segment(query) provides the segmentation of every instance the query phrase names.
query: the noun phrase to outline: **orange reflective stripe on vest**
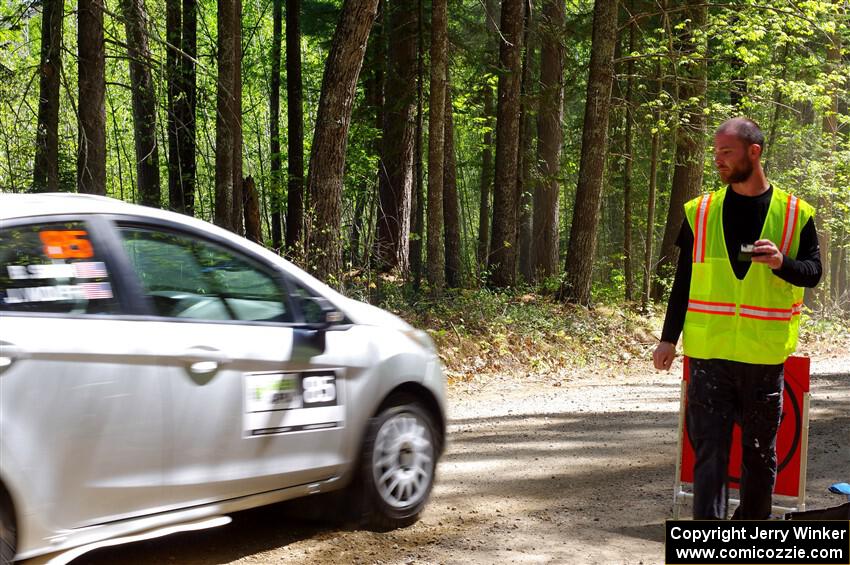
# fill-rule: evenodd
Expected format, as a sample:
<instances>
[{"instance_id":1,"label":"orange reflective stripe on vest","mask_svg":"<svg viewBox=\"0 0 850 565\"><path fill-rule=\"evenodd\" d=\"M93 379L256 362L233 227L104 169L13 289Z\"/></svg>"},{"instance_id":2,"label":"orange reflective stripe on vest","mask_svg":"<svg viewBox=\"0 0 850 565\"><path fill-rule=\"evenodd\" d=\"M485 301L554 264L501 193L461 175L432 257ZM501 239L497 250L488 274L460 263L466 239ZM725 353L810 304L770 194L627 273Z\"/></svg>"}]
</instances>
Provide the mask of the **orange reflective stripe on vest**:
<instances>
[{"instance_id":1,"label":"orange reflective stripe on vest","mask_svg":"<svg viewBox=\"0 0 850 565\"><path fill-rule=\"evenodd\" d=\"M797 211L798 199L794 196L789 194L786 209L785 219L781 244L779 248L783 254L788 254L791 244L797 221Z\"/></svg>"},{"instance_id":2,"label":"orange reflective stripe on vest","mask_svg":"<svg viewBox=\"0 0 850 565\"><path fill-rule=\"evenodd\" d=\"M688 307L688 311L699 312L708 314L727 315L735 315L736 310L736 306L734 303L712 302L690 299L689 298Z\"/></svg>"},{"instance_id":3,"label":"orange reflective stripe on vest","mask_svg":"<svg viewBox=\"0 0 850 565\"><path fill-rule=\"evenodd\" d=\"M705 258L706 241L707 233L707 219L713 193L702 196L697 207L697 212L694 233L694 240L693 261L697 263L704 262Z\"/></svg>"},{"instance_id":4,"label":"orange reflective stripe on vest","mask_svg":"<svg viewBox=\"0 0 850 565\"><path fill-rule=\"evenodd\" d=\"M768 308L756 306L745 305L741 304L739 315L745 317L762 320L766 320L789 321L795 315L799 315L800 309L795 305L791 308L786 309L780 308Z\"/></svg>"}]
</instances>

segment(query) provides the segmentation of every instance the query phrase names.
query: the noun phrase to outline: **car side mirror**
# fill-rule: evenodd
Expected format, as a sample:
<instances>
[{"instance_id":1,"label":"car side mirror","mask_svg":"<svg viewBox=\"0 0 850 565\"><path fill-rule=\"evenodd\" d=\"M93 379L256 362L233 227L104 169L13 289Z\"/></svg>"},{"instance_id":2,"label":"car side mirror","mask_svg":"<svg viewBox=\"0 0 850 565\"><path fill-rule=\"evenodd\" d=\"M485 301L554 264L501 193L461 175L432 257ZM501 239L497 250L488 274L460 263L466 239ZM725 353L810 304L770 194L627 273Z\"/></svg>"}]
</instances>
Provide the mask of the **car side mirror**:
<instances>
[{"instance_id":1,"label":"car side mirror","mask_svg":"<svg viewBox=\"0 0 850 565\"><path fill-rule=\"evenodd\" d=\"M331 302L322 297L303 297L302 304L308 322L317 329L322 330L329 328L332 325L343 321L345 317Z\"/></svg>"}]
</instances>

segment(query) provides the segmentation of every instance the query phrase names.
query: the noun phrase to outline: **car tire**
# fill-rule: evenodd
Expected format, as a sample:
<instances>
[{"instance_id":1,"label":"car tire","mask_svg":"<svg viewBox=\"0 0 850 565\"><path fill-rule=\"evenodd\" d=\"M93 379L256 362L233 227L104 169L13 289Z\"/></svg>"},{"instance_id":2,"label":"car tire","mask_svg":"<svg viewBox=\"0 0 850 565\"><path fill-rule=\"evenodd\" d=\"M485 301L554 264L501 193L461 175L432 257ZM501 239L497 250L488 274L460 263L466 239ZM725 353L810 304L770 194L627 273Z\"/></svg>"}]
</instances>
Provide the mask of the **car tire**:
<instances>
[{"instance_id":1,"label":"car tire","mask_svg":"<svg viewBox=\"0 0 850 565\"><path fill-rule=\"evenodd\" d=\"M10 510L0 503L0 565L8 565L13 563L16 552L16 541L17 543L15 523Z\"/></svg>"},{"instance_id":2,"label":"car tire","mask_svg":"<svg viewBox=\"0 0 850 565\"><path fill-rule=\"evenodd\" d=\"M370 422L366 433L357 483L363 519L369 528L379 531L386 531L411 525L417 520L428 499L435 480L436 464L441 448L441 441L433 415L415 398L406 395L393 398Z\"/></svg>"}]
</instances>

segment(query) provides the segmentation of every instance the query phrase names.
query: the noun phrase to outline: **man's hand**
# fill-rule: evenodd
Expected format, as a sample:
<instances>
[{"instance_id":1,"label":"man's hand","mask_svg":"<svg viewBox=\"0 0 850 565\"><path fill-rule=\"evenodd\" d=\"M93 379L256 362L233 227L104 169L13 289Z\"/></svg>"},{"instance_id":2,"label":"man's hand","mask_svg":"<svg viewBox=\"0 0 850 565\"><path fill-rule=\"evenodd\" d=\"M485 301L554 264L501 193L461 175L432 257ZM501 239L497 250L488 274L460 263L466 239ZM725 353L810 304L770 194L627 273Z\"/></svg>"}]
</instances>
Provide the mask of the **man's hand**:
<instances>
[{"instance_id":1,"label":"man's hand","mask_svg":"<svg viewBox=\"0 0 850 565\"><path fill-rule=\"evenodd\" d=\"M774 270L780 268L782 265L784 257L782 253L772 241L766 239L762 239L755 242L753 249L752 261L754 262L767 264L767 266Z\"/></svg>"},{"instance_id":2,"label":"man's hand","mask_svg":"<svg viewBox=\"0 0 850 565\"><path fill-rule=\"evenodd\" d=\"M661 341L657 346L653 354L654 367L658 370L669 370L676 355L676 348L675 344L669 342Z\"/></svg>"}]
</instances>

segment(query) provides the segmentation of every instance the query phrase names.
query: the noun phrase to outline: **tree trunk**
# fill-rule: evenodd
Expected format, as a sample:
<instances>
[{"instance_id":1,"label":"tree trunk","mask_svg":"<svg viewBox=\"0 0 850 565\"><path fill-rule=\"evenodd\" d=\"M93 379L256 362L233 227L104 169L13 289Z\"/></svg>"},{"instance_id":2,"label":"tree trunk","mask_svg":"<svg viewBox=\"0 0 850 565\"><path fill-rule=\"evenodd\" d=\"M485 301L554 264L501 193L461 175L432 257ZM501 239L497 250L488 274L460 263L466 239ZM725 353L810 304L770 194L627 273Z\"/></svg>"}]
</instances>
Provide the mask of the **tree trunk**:
<instances>
[{"instance_id":1,"label":"tree trunk","mask_svg":"<svg viewBox=\"0 0 850 565\"><path fill-rule=\"evenodd\" d=\"M417 34L417 70L416 85L417 91L416 98L417 102L414 159L416 182L412 204L413 210L413 236L410 246L410 260L414 283L414 288L418 290L421 284L422 268L422 258L424 227L423 153L423 96L424 74L424 11L423 0L417 0L418 29Z\"/></svg>"},{"instance_id":2,"label":"tree trunk","mask_svg":"<svg viewBox=\"0 0 850 565\"><path fill-rule=\"evenodd\" d=\"M36 149L33 176L33 192L58 192L59 188L58 130L59 124L59 95L61 67L62 26L64 9L64 0L44 0L42 4L42 32L39 74L40 80L39 92L38 123L36 135Z\"/></svg>"},{"instance_id":3,"label":"tree trunk","mask_svg":"<svg viewBox=\"0 0 850 565\"><path fill-rule=\"evenodd\" d=\"M345 0L325 67L308 173L309 210L305 251L309 253L309 266L319 278L338 277L341 269L341 252L340 239L342 182L345 164L345 152L355 90L365 51L365 47L376 13L378 0Z\"/></svg>"},{"instance_id":4,"label":"tree trunk","mask_svg":"<svg viewBox=\"0 0 850 565\"><path fill-rule=\"evenodd\" d=\"M285 243L288 254L296 254L303 237L304 217L304 164L303 93L300 43L301 39L300 19L301 0L286 0L286 32L287 130L288 155L287 172L287 202Z\"/></svg>"},{"instance_id":5,"label":"tree trunk","mask_svg":"<svg viewBox=\"0 0 850 565\"><path fill-rule=\"evenodd\" d=\"M559 211L558 202L560 187L559 179L561 154L563 142L562 124L563 114L565 49L563 45L565 13L564 3L557 0L547 0L542 12L541 32L540 109L538 114L537 131L538 138L537 155L539 181L535 184L533 222L533 242L532 246L534 275L536 279L551 277L559 271Z\"/></svg>"},{"instance_id":6,"label":"tree trunk","mask_svg":"<svg viewBox=\"0 0 850 565\"><path fill-rule=\"evenodd\" d=\"M181 44L182 48L179 90L179 97L176 105L178 132L177 144L180 173L179 182L179 196L182 200L179 211L190 216L194 216L195 202L196 170L196 121L195 117L196 107L196 77L195 60L197 56L197 7L196 0L183 0Z\"/></svg>"},{"instance_id":7,"label":"tree trunk","mask_svg":"<svg viewBox=\"0 0 850 565\"><path fill-rule=\"evenodd\" d=\"M167 117L168 173L169 207L174 211L184 213L185 203L182 182L182 169L180 161L179 140L183 132L180 123L178 107L181 93L181 59L183 55L177 50L182 50L182 23L181 0L166 0L165 4L166 12L166 53Z\"/></svg>"},{"instance_id":8,"label":"tree trunk","mask_svg":"<svg viewBox=\"0 0 850 565\"><path fill-rule=\"evenodd\" d=\"M841 278L841 267L844 262L844 256L845 250L843 247L845 236L843 226L839 225L833 239L831 246L830 271L831 277L830 281L831 293L831 299L834 305L840 305L843 293Z\"/></svg>"},{"instance_id":9,"label":"tree trunk","mask_svg":"<svg viewBox=\"0 0 850 565\"><path fill-rule=\"evenodd\" d=\"M823 273L821 280L816 292L819 304L823 308L833 304L838 299L832 273L834 262L832 256L836 251L833 247L833 237L830 222L833 216L832 205L832 199L827 191L822 191L818 203L818 213L815 217L818 222L817 228ZM836 89L831 97L830 104L823 116L822 122L823 142L823 153L825 164L824 186L830 191L835 183L837 169L836 154L838 150L838 103L840 90ZM827 48L826 67L825 71L829 73L838 71L841 60L841 38L836 32L829 35L831 41Z\"/></svg>"},{"instance_id":10,"label":"tree trunk","mask_svg":"<svg viewBox=\"0 0 850 565\"><path fill-rule=\"evenodd\" d=\"M262 237L262 233L260 219L260 210L258 194L253 177L249 176L244 181L244 192L245 196L244 203L244 217L247 239L257 243L261 243Z\"/></svg>"},{"instance_id":11,"label":"tree trunk","mask_svg":"<svg viewBox=\"0 0 850 565\"><path fill-rule=\"evenodd\" d=\"M840 259L837 271L837 291L842 306L845 313L850 313L850 279L847 274L850 269L850 210L845 209L838 212L843 214L843 222L839 223L841 234ZM839 142L846 147L850 141L850 127L847 122L850 117L850 101L846 97L839 100L838 110L842 117L838 130L840 138ZM850 53L845 49L843 60L845 68L850 64ZM844 87L844 92L850 92L850 77L847 77Z\"/></svg>"},{"instance_id":12,"label":"tree trunk","mask_svg":"<svg viewBox=\"0 0 850 565\"><path fill-rule=\"evenodd\" d=\"M141 204L159 208L161 203L159 167L159 153L156 134L156 94L151 72L151 58L147 39L149 34L148 19L144 0L122 0L121 6L125 22L131 87L137 178L136 183Z\"/></svg>"},{"instance_id":13,"label":"tree trunk","mask_svg":"<svg viewBox=\"0 0 850 565\"><path fill-rule=\"evenodd\" d=\"M732 77L730 91L730 101L736 112L740 113L742 108L742 104L747 94L748 86L746 78L747 63L737 54L739 49L745 45L744 41L740 39L736 39L735 44L735 53L732 57L730 63L732 73ZM740 16L734 15L729 27L740 26Z\"/></svg>"},{"instance_id":14,"label":"tree trunk","mask_svg":"<svg viewBox=\"0 0 850 565\"><path fill-rule=\"evenodd\" d=\"M370 124L376 131L383 131L385 123L385 80L387 61L387 49L385 33L385 0L379 0L375 19L372 26L361 72L362 77L363 101L359 108L355 108L353 119ZM385 176L383 136L377 135L364 145L377 159L377 170L374 179L364 180L360 183L362 193L369 196L369 224L366 229L369 235L367 242L375 247L364 249L364 263L368 264L371 273L373 260L381 271L386 266L378 257L379 246L377 242L377 233L380 228L380 203L379 184ZM381 297L383 279L379 278L375 296ZM373 225L372 218L373 214L377 219ZM378 204L373 207L373 202Z\"/></svg>"},{"instance_id":15,"label":"tree trunk","mask_svg":"<svg viewBox=\"0 0 850 565\"><path fill-rule=\"evenodd\" d=\"M230 0L218 0L218 37L217 42L218 54L217 102L215 169L215 223L223 228L236 231L233 212L235 198L241 198L241 194L234 194L234 166L233 157L236 144L235 130L237 126L235 101L234 96L235 86L234 81L236 65L235 60L237 56L234 40L235 28L240 25L236 18L236 4Z\"/></svg>"},{"instance_id":16,"label":"tree trunk","mask_svg":"<svg viewBox=\"0 0 850 565\"><path fill-rule=\"evenodd\" d=\"M196 138L195 110L196 106L196 84L195 61L197 54L197 9L195 0L182 0L182 11L180 0L166 0L166 37L168 45L166 56L167 102L168 176L169 207L173 210L190 216L194 214L194 199L196 164L195 148Z\"/></svg>"},{"instance_id":17,"label":"tree trunk","mask_svg":"<svg viewBox=\"0 0 850 565\"><path fill-rule=\"evenodd\" d=\"M632 127L634 119L633 81L634 69L634 61L630 59L626 66L627 81L625 107L625 163L623 175L623 186L624 234L623 255L625 286L625 298L628 302L633 300L634 290L634 278L632 264L632 190L633 165L634 161ZM635 52L635 37L636 25L633 19L629 25L629 40L628 54ZM633 12L634 4L632 0L628 14Z\"/></svg>"},{"instance_id":18,"label":"tree trunk","mask_svg":"<svg viewBox=\"0 0 850 565\"><path fill-rule=\"evenodd\" d=\"M678 260L678 248L675 243L684 218L684 204L699 194L702 189L705 154L704 142L706 121L703 108L706 92L706 65L702 63L679 67L678 76L683 80L678 84L679 100L684 101L676 133L676 154L670 201L665 229L656 270L656 281L653 288L653 299L661 301L664 287L660 281L672 275ZM689 0L689 7L682 15L683 21L687 19L686 36L681 40L683 54L694 55L697 46L691 41L694 30L701 30L706 21L706 7L697 0ZM700 102L691 103L692 99Z\"/></svg>"},{"instance_id":19,"label":"tree trunk","mask_svg":"<svg viewBox=\"0 0 850 565\"><path fill-rule=\"evenodd\" d=\"M457 182L457 172L454 139L454 134L450 80L447 73L447 79L445 103L444 156L443 204L445 248L445 273L446 285L450 288L457 288L462 286L461 246L461 236L460 215Z\"/></svg>"},{"instance_id":20,"label":"tree trunk","mask_svg":"<svg viewBox=\"0 0 850 565\"><path fill-rule=\"evenodd\" d=\"M847 226L845 224L842 228L842 246L840 249L840 257L837 269L837 291L840 301L845 312L850 312L850 280L848 280L848 263L850 259L848 251L848 246L850 246L850 239L848 236Z\"/></svg>"},{"instance_id":21,"label":"tree trunk","mask_svg":"<svg viewBox=\"0 0 850 565\"><path fill-rule=\"evenodd\" d=\"M105 84L105 59L103 25L103 9L101 0L80 0L78 4L78 100L86 102L78 104L79 122L78 137L77 179L79 192L106 195Z\"/></svg>"},{"instance_id":22,"label":"tree trunk","mask_svg":"<svg viewBox=\"0 0 850 565\"><path fill-rule=\"evenodd\" d=\"M657 125L659 121L660 113L656 106L652 112L653 122L650 161L649 186L647 201L647 219L645 237L645 249L643 271L643 283L641 301L642 311L647 312L650 295L652 276L652 262L655 237L655 224L657 181L657 173L660 150L660 134ZM661 92L663 85L660 62L656 64L657 93Z\"/></svg>"},{"instance_id":23,"label":"tree trunk","mask_svg":"<svg viewBox=\"0 0 850 565\"><path fill-rule=\"evenodd\" d=\"M447 62L447 0L434 0L432 4L430 93L429 102L429 128L427 222L427 278L433 293L437 294L441 292L445 282L445 261L443 237L443 185L445 126L446 74Z\"/></svg>"},{"instance_id":24,"label":"tree trunk","mask_svg":"<svg viewBox=\"0 0 850 565\"><path fill-rule=\"evenodd\" d=\"M774 89L772 97L773 110L766 139L766 146L763 152L763 168L766 175L770 174L772 162L771 161L771 155L775 139L778 124L783 104L783 95L777 84ZM786 79L788 65L782 63L787 60L790 45L786 43L783 48L783 52L778 61L782 68L780 79L780 83L784 83Z\"/></svg>"},{"instance_id":25,"label":"tree trunk","mask_svg":"<svg viewBox=\"0 0 850 565\"><path fill-rule=\"evenodd\" d=\"M242 127L242 88L241 71L242 49L241 41L242 7L242 0L232 0L234 4L233 47L234 51L234 63L232 83L233 87L233 102L234 106L233 115L234 120L233 135L234 142L232 159L233 163L233 200L232 221L234 226L233 231L239 235L244 235L243 206L245 197L243 184L242 149L243 142Z\"/></svg>"},{"instance_id":26,"label":"tree trunk","mask_svg":"<svg viewBox=\"0 0 850 565\"><path fill-rule=\"evenodd\" d=\"M409 271L409 237L411 218L411 202L414 178L414 158L416 105L417 15L413 0L389 1L388 27L389 45L387 52L388 66L383 122L383 146L382 150L383 166L379 175L379 212L377 228L377 254L383 270L397 270L404 275Z\"/></svg>"},{"instance_id":27,"label":"tree trunk","mask_svg":"<svg viewBox=\"0 0 850 565\"><path fill-rule=\"evenodd\" d=\"M483 275L487 268L489 258L490 218L491 211L490 202L492 190L494 173L492 152L493 148L493 130L495 111L493 104L492 90L488 80L484 80L482 85L483 99L483 116L485 129L483 142L481 175L480 180L479 225L477 251L478 269L479 277ZM486 54L488 66L496 67L498 56L499 46L501 39L498 32L497 26L499 7L497 0L485 0L485 25L491 36L487 44Z\"/></svg>"},{"instance_id":28,"label":"tree trunk","mask_svg":"<svg viewBox=\"0 0 850 565\"><path fill-rule=\"evenodd\" d=\"M489 250L490 220L490 195L493 182L492 139L493 103L492 90L489 84L484 84L483 89L485 132L483 137L482 164L480 183L479 222L477 256L479 271L483 271L487 266Z\"/></svg>"},{"instance_id":29,"label":"tree trunk","mask_svg":"<svg viewBox=\"0 0 850 565\"><path fill-rule=\"evenodd\" d=\"M270 109L270 200L272 211L271 229L272 233L272 247L279 251L283 245L283 238L281 220L281 205L282 201L281 184L280 122L280 88L281 82L280 67L282 40L282 24L283 0L273 0L273 32L271 52Z\"/></svg>"},{"instance_id":30,"label":"tree trunk","mask_svg":"<svg viewBox=\"0 0 850 565\"><path fill-rule=\"evenodd\" d=\"M495 179L494 184L492 237L488 265L490 272L490 284L495 287L508 287L515 283L517 254L515 245L517 232L516 197L518 146L520 119L521 56L525 0L502 0L500 24L503 39L500 45L500 71L498 85Z\"/></svg>"},{"instance_id":31,"label":"tree trunk","mask_svg":"<svg viewBox=\"0 0 850 565\"><path fill-rule=\"evenodd\" d=\"M566 261L566 277L560 293L562 299L589 306L592 278L592 272L598 229L598 220L607 147L608 123L613 75L613 58L616 40L617 20L617 2L613 0L597 0L594 7L592 47L582 141L582 147L576 198Z\"/></svg>"},{"instance_id":32,"label":"tree trunk","mask_svg":"<svg viewBox=\"0 0 850 565\"><path fill-rule=\"evenodd\" d=\"M532 150L532 140L534 133L534 116L537 112L535 106L537 100L533 92L532 66L535 59L535 48L531 40L536 35L531 28L535 23L532 19L530 1L526 7L524 36L523 43L525 47L522 62L520 128L520 136L518 145L517 166L517 241L519 271L526 282L533 281L533 274L531 254L532 234L532 198L531 189L532 183L531 164L533 159Z\"/></svg>"},{"instance_id":33,"label":"tree trunk","mask_svg":"<svg viewBox=\"0 0 850 565\"><path fill-rule=\"evenodd\" d=\"M365 207L367 201L368 185L365 180L361 186L360 191L354 196L355 202L355 208L352 223L348 260L352 267L356 268L362 264L360 255L361 237L364 225Z\"/></svg>"}]
</instances>

